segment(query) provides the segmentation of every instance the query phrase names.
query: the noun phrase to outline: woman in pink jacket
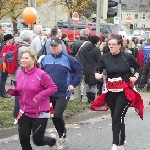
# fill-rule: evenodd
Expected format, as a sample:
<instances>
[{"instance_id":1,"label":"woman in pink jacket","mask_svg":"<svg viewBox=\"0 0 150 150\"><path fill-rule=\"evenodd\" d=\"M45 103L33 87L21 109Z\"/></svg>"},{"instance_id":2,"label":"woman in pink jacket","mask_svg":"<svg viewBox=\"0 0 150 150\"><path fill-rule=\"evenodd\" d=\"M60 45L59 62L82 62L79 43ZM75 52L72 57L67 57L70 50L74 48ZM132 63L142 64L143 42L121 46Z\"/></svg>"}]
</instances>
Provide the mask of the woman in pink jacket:
<instances>
[{"instance_id":1,"label":"woman in pink jacket","mask_svg":"<svg viewBox=\"0 0 150 150\"><path fill-rule=\"evenodd\" d=\"M47 75L44 71L40 69L37 63L37 57L35 52L31 50L26 50L22 52L21 63L22 69L17 73L16 82L17 83L15 89L9 89L7 93L13 96L19 96L19 100L20 110L16 119L16 124L18 121L18 127L20 142L22 149L23 150L32 150L31 143L30 145L30 140L31 130L33 137L33 141L35 145L40 146L48 145L51 147L55 147L56 143L56 137L54 134L50 134L50 136L44 136L45 131L47 124L48 118L50 118L50 112L49 114L50 106L50 102L49 97L54 94L57 90L56 86L52 80L49 75Z\"/></svg>"}]
</instances>

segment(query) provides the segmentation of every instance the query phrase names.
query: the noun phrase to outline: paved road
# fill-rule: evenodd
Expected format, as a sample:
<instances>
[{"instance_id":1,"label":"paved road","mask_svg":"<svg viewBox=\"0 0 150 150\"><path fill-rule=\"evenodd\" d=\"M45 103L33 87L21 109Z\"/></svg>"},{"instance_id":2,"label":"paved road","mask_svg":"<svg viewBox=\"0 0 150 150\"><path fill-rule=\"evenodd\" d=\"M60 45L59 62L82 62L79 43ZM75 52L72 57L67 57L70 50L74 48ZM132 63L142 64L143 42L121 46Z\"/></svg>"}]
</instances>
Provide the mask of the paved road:
<instances>
[{"instance_id":1,"label":"paved road","mask_svg":"<svg viewBox=\"0 0 150 150\"><path fill-rule=\"evenodd\" d=\"M102 116L98 115L94 117L89 118L85 121L84 118L77 122L72 124L67 124L67 131L69 144L68 145L68 149L66 150L110 150L112 138L111 127L111 119L109 113ZM150 150L150 119L149 115L150 111L150 106L147 105L150 98L150 93L141 93L145 103L145 107L144 120L142 121L137 115L133 108L130 108L127 114L125 119L126 125L126 135L127 145L125 149L128 150ZM12 137L3 139L0 140L0 150L21 150L21 148L19 142L18 137L17 135ZM36 147L33 143L33 149L36 150L48 150L48 146L40 147ZM55 129L51 128L47 130L47 134Z\"/></svg>"}]
</instances>

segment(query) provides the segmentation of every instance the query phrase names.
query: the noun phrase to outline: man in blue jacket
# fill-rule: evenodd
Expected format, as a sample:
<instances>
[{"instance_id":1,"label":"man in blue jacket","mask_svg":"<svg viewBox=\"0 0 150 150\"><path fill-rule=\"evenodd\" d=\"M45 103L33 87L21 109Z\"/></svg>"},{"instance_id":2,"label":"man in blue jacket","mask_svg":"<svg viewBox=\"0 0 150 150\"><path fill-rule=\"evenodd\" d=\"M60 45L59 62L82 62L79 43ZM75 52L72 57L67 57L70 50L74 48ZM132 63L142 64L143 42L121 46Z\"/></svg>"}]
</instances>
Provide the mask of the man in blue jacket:
<instances>
[{"instance_id":1,"label":"man in blue jacket","mask_svg":"<svg viewBox=\"0 0 150 150\"><path fill-rule=\"evenodd\" d=\"M54 107L54 116L52 119L59 136L59 144L58 146L62 148L66 147L67 143L66 138L66 132L65 123L63 117L63 113L67 106L68 101L70 97L71 93L75 88L75 87L79 85L82 76L83 70L81 66L77 60L73 57L64 53L62 50L62 40L57 37L55 37L51 39L50 46L51 52L45 56L43 58L41 62L41 63L43 70L49 74L56 85L57 87L57 91L54 95L50 97L50 101L52 102L52 106Z\"/></svg>"},{"instance_id":2,"label":"man in blue jacket","mask_svg":"<svg viewBox=\"0 0 150 150\"><path fill-rule=\"evenodd\" d=\"M51 39L52 38L57 37L60 39L61 39L62 35L62 33L60 29L55 27L51 29L51 36L50 34L51 38L48 39L46 42L46 52L47 54L50 53L50 48L51 50L50 46ZM61 46L62 44L62 51L67 54L68 54L66 48L66 47L63 41L62 42Z\"/></svg>"}]
</instances>

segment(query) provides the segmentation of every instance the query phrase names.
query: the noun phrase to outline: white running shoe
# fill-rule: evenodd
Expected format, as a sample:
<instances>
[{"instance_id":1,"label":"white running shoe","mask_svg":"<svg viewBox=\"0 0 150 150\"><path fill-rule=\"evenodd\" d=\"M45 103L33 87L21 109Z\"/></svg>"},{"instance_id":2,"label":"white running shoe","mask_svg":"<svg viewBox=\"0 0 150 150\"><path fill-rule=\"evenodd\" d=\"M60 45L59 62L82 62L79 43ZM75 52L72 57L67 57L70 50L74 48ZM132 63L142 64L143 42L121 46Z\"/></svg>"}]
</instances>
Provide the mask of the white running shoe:
<instances>
[{"instance_id":1,"label":"white running shoe","mask_svg":"<svg viewBox=\"0 0 150 150\"><path fill-rule=\"evenodd\" d=\"M120 145L122 146L118 146L118 150L125 150L124 147L124 145Z\"/></svg>"},{"instance_id":2,"label":"white running shoe","mask_svg":"<svg viewBox=\"0 0 150 150\"><path fill-rule=\"evenodd\" d=\"M118 148L116 144L113 144L111 148L111 150L118 150Z\"/></svg>"},{"instance_id":3,"label":"white running shoe","mask_svg":"<svg viewBox=\"0 0 150 150\"><path fill-rule=\"evenodd\" d=\"M127 145L127 141L125 139L124 144L125 147Z\"/></svg>"},{"instance_id":4,"label":"white running shoe","mask_svg":"<svg viewBox=\"0 0 150 150\"><path fill-rule=\"evenodd\" d=\"M65 148L66 148L68 143L66 138L62 138L64 137L60 138L59 139L59 140L57 144L58 150L65 150Z\"/></svg>"}]
</instances>

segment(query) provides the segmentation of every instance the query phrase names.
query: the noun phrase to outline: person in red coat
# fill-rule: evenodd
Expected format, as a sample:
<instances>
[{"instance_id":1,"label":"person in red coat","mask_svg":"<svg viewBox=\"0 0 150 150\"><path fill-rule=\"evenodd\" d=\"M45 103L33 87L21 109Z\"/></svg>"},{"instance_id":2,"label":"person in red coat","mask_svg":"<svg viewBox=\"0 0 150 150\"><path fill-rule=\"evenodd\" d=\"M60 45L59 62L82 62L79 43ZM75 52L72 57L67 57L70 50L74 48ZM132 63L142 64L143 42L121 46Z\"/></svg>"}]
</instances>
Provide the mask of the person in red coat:
<instances>
[{"instance_id":1,"label":"person in red coat","mask_svg":"<svg viewBox=\"0 0 150 150\"><path fill-rule=\"evenodd\" d=\"M14 37L10 34L6 34L4 37L4 40L6 44L4 45L0 54L0 96L6 98L11 98L9 97L11 96L7 95L5 87L7 78L8 76L8 71L7 67L9 66L12 69L16 67L15 64L12 68L11 66L13 65L9 65L9 63L7 64L5 60L6 58L8 63L9 61L11 64L11 61L13 57L12 58L8 57L11 56L9 52L9 56L7 52L12 50L12 46L13 48L15 47L17 47L13 45L14 39L13 41ZM6 56L7 54L7 58Z\"/></svg>"},{"instance_id":2,"label":"person in red coat","mask_svg":"<svg viewBox=\"0 0 150 150\"><path fill-rule=\"evenodd\" d=\"M70 54L71 54L71 50L68 44L69 38L68 40L68 35L64 33L63 33L61 38L64 43L66 47L67 53Z\"/></svg>"}]
</instances>

